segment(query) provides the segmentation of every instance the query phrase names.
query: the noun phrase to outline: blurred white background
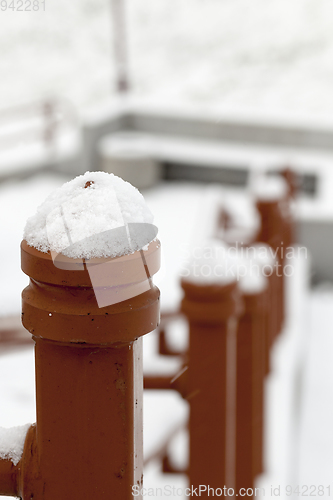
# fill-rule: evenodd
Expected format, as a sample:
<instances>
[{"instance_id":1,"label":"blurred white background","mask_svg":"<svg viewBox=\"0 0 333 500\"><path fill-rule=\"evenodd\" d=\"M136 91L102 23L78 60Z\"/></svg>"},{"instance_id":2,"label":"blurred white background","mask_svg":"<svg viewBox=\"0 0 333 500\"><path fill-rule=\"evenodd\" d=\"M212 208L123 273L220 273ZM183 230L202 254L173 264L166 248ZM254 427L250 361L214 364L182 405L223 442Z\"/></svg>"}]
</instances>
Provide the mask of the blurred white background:
<instances>
[{"instance_id":1,"label":"blurred white background","mask_svg":"<svg viewBox=\"0 0 333 500\"><path fill-rule=\"evenodd\" d=\"M213 105L217 109L227 108L261 112L294 113L303 115L330 116L333 109L333 42L332 25L333 5L330 0L253 0L249 2L245 0L126 0L130 83L133 95L165 101L169 100ZM2 1L0 9L0 99L1 107L51 96L58 96L69 99L81 110L114 97L115 69L113 55L111 0L45 0L45 12L14 12Z\"/></svg>"}]
</instances>

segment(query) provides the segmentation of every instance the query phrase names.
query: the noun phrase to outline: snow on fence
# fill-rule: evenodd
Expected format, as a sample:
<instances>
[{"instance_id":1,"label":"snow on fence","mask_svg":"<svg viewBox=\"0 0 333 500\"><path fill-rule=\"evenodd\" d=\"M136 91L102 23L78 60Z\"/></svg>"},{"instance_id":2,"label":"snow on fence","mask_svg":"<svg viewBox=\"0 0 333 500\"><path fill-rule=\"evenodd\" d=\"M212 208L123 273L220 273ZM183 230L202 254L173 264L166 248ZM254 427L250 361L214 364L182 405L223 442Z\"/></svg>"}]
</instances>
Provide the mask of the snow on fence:
<instances>
[{"instance_id":1,"label":"snow on fence","mask_svg":"<svg viewBox=\"0 0 333 500\"><path fill-rule=\"evenodd\" d=\"M242 488L254 488L264 469L264 420L265 408L264 395L265 379L271 370L270 352L285 323L285 283L283 271L292 261L285 250L293 248L294 222L291 209L295 190L293 175L284 171L281 177L257 179L254 191L261 224L251 223L241 226L246 217L240 219L232 208L218 199L218 191L213 189L203 203L203 219L196 229L198 236L192 248L194 258L187 263L187 271L181 280L184 296L178 314L186 317L189 325L189 345L187 349L179 351L171 347L168 337L168 323L174 321L175 313L164 317L159 332L159 351L162 356L180 356L182 367L179 372L166 376L148 374L144 378L145 389L177 390L189 404L190 414L188 425L189 439L189 463L180 468L175 467L173 458L163 444L160 455L165 473L187 473L190 484L197 488L201 485L208 485L217 492L224 484L238 492ZM201 493L204 498L208 497L208 491ZM282 178L287 177L288 185Z\"/></svg>"},{"instance_id":2,"label":"snow on fence","mask_svg":"<svg viewBox=\"0 0 333 500\"><path fill-rule=\"evenodd\" d=\"M22 242L22 269L32 280L23 293L23 324L30 332L36 345L37 423L29 428L20 461L13 462L8 453L2 453L0 463L0 494L33 498L92 498L109 494L121 499L133 498L133 486L141 487L143 469L142 450L142 373L141 336L155 328L159 320L157 288L152 285L151 277L158 269L159 244L153 241L145 251L137 250L131 255L107 260L118 265L112 269L118 281L111 294L138 283L140 291L130 299L99 308L94 297L89 264L99 267L100 258L93 262L69 258L61 261ZM187 423L178 425L151 458L161 458L164 472L186 472L192 486L207 485L217 490L225 485L229 488L253 488L264 469L264 380L270 369L270 351L284 324L284 271L290 264L286 249L293 245L293 219L291 209L294 195L291 176L285 174L289 184L278 178L265 178L255 184L256 205L261 221L241 226L244 220L214 195L206 213L210 218L200 232L181 281L184 297L178 313L163 316L159 332L160 354L180 356L182 368L172 376L144 376L144 388L176 390L187 400L190 409L189 430L189 465L181 470L174 466L168 452L170 441ZM180 313L187 319L189 326L189 349L169 349L166 325ZM86 176L74 186L83 195L98 188L98 175L91 180ZM60 199L62 204L71 203L71 193L68 189ZM104 279L102 289L108 288ZM149 286L141 288L145 281Z\"/></svg>"},{"instance_id":3,"label":"snow on fence","mask_svg":"<svg viewBox=\"0 0 333 500\"><path fill-rule=\"evenodd\" d=\"M23 292L22 324L32 334L35 344L37 423L28 429L22 456L18 462L12 463L5 452L0 461L0 493L25 498L76 498L87 499L102 497L110 493L117 498L132 498L132 485L141 485L143 472L142 417L143 394L142 385L142 335L155 329L159 321L159 291L151 281L159 266L160 245L156 239L135 230L137 222L146 228L151 215L140 193L120 179L101 173L88 173L64 186L49 198L27 225L25 236L33 246L24 240L21 247L22 269L30 278L30 284ZM35 248L45 244L44 235L50 235L48 254ZM65 256L75 250L81 254L77 259ZM131 252L126 245L134 248L140 239L140 248ZM88 233L92 226L97 227L98 233ZM108 302L98 306L102 295ZM116 250L117 258L108 258ZM112 275L111 287L108 272ZM116 215L123 218L123 225Z\"/></svg>"},{"instance_id":4,"label":"snow on fence","mask_svg":"<svg viewBox=\"0 0 333 500\"><path fill-rule=\"evenodd\" d=\"M57 99L51 99L43 101L37 102L0 110L0 150L11 148L19 143L25 143L38 141L42 141L48 147L52 146L57 137L58 129L65 124L76 124L77 120L73 108L66 103Z\"/></svg>"},{"instance_id":5,"label":"snow on fence","mask_svg":"<svg viewBox=\"0 0 333 500\"><path fill-rule=\"evenodd\" d=\"M68 163L68 158L77 153L78 118L72 105L64 100L50 98L42 101L33 102L10 108L0 109L0 180L10 178L16 175L22 175L28 171L34 171L38 168L42 169L55 163L61 159L61 163Z\"/></svg>"}]
</instances>

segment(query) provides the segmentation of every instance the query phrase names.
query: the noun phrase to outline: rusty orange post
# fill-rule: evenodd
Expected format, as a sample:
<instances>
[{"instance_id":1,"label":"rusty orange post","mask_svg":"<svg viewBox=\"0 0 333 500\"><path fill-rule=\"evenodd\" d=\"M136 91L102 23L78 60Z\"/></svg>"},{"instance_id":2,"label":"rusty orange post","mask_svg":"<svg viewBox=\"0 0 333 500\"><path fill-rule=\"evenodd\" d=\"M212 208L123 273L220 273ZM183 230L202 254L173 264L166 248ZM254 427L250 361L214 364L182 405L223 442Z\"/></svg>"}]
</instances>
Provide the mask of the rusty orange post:
<instances>
[{"instance_id":1,"label":"rusty orange post","mask_svg":"<svg viewBox=\"0 0 333 500\"><path fill-rule=\"evenodd\" d=\"M10 470L7 461L0 461L0 490L2 494L18 495L24 500L38 499L59 500L109 498L132 499L132 486L142 484L143 463L142 452L142 407L143 401L142 336L157 327L159 320L159 290L149 281L149 285L142 287L144 291L126 300L103 307L98 307L87 266L68 258L62 269L55 267L50 254L42 253L22 242L22 269L30 278L30 284L23 292L23 324L32 335L35 342L37 421L28 432L22 457L16 469L12 466ZM124 288L139 288L147 279L139 250L133 254L113 259L96 259L94 265L116 263L114 278L102 290L109 296L123 293ZM152 276L159 268L159 243L154 240L144 254Z\"/></svg>"},{"instance_id":2,"label":"rusty orange post","mask_svg":"<svg viewBox=\"0 0 333 500\"><path fill-rule=\"evenodd\" d=\"M288 245L294 245L297 241L297 226L295 218L295 204L299 190L299 179L296 173L290 168L286 168L280 171L280 175L286 180L288 188L288 192L285 201L284 209L286 222L287 220L286 229L287 234L286 236Z\"/></svg>"},{"instance_id":3,"label":"rusty orange post","mask_svg":"<svg viewBox=\"0 0 333 500\"><path fill-rule=\"evenodd\" d=\"M267 300L267 294L268 286L267 279L259 275L250 278L256 287L251 290L244 288L241 281L241 289L243 289L244 312L239 321L237 333L237 381L236 452L236 490L243 488L253 488L255 477L263 471L263 397L265 370L266 315L269 304Z\"/></svg>"},{"instance_id":4,"label":"rusty orange post","mask_svg":"<svg viewBox=\"0 0 333 500\"><path fill-rule=\"evenodd\" d=\"M281 324L280 309L281 295L284 291L280 289L281 279L277 274L276 268L279 269L279 262L277 259L272 267L270 264L263 265L263 272L268 279L268 289L267 293L268 297L268 301L270 305L266 317L267 326L266 331L267 338L266 345L266 373L270 372L270 352L276 338L280 332Z\"/></svg>"},{"instance_id":5,"label":"rusty orange post","mask_svg":"<svg viewBox=\"0 0 333 500\"><path fill-rule=\"evenodd\" d=\"M291 169L293 168L287 167L286 167L279 172L281 176L285 179L288 185L289 195L291 198L295 199L298 193L300 184L299 179L299 178L296 172Z\"/></svg>"},{"instance_id":6,"label":"rusty orange post","mask_svg":"<svg viewBox=\"0 0 333 500\"><path fill-rule=\"evenodd\" d=\"M284 274L284 269L286 249L291 243L290 238L291 232L290 227L291 221L288 206L288 190L286 182L281 178L268 178L263 180L257 194L256 206L261 217L261 227L257 239L258 242L263 242L271 246L278 260L278 265L274 274L276 278L276 286L278 290L278 320L279 318L278 331L280 332L283 326L285 318L285 306L284 302L285 298L284 289L285 285ZM267 186L267 193L264 191ZM272 193L269 192L272 187ZM275 183L277 188L275 190Z\"/></svg>"},{"instance_id":7,"label":"rusty orange post","mask_svg":"<svg viewBox=\"0 0 333 500\"><path fill-rule=\"evenodd\" d=\"M188 361L187 399L190 405L189 435L190 433L189 470L190 484L194 486L205 485L215 489L222 488L226 485L233 488L234 461L233 457L235 412L234 402L236 387L234 368L236 359L236 323L242 307L236 280L227 284L199 284L183 279L181 285L184 291L181 310L188 317L190 334ZM208 497L208 491L201 493L202 498Z\"/></svg>"},{"instance_id":8,"label":"rusty orange post","mask_svg":"<svg viewBox=\"0 0 333 500\"><path fill-rule=\"evenodd\" d=\"M243 250L246 251L251 265L257 274L261 274L267 280L266 295L266 301L268 306L265 310L265 369L266 375L270 370L270 351L279 330L279 304L278 306L279 295L278 280L277 273L279 269L279 262L274 256L274 250L268 245L262 242L258 242Z\"/></svg>"},{"instance_id":9,"label":"rusty orange post","mask_svg":"<svg viewBox=\"0 0 333 500\"><path fill-rule=\"evenodd\" d=\"M285 201L284 199L265 200L257 199L256 205L261 217L261 228L257 237L257 242L264 242L272 246L274 250L278 250L278 255L282 255L281 246L285 244L284 240L286 232L283 208Z\"/></svg>"},{"instance_id":10,"label":"rusty orange post","mask_svg":"<svg viewBox=\"0 0 333 500\"><path fill-rule=\"evenodd\" d=\"M11 459L0 459L0 485L1 495L4 495L16 497L18 496L18 485L19 467L14 465Z\"/></svg>"}]
</instances>

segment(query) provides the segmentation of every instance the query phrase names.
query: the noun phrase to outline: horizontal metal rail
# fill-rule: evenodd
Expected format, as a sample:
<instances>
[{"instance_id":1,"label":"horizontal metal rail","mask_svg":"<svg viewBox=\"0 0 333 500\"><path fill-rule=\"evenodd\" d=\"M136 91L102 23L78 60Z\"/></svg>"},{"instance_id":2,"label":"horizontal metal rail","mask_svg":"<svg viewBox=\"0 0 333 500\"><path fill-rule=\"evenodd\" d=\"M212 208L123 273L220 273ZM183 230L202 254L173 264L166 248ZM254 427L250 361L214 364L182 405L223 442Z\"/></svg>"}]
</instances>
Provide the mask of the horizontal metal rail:
<instances>
[{"instance_id":1,"label":"horizontal metal rail","mask_svg":"<svg viewBox=\"0 0 333 500\"><path fill-rule=\"evenodd\" d=\"M43 143L47 146L54 145L56 139L61 129L65 127L78 127L78 118L74 106L66 100L56 99L46 99L46 100L29 103L18 106L0 109L0 152L9 150L15 147L37 143Z\"/></svg>"}]
</instances>

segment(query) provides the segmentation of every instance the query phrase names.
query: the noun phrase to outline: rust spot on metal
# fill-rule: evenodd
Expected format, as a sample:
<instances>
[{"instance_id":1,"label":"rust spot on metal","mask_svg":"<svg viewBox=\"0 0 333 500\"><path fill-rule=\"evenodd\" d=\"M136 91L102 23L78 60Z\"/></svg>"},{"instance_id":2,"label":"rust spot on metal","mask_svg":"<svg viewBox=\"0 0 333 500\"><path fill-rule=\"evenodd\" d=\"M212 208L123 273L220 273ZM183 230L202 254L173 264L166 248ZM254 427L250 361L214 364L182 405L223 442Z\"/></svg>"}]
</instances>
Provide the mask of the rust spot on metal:
<instances>
[{"instance_id":1,"label":"rust spot on metal","mask_svg":"<svg viewBox=\"0 0 333 500\"><path fill-rule=\"evenodd\" d=\"M126 385L126 381L123 379L118 379L116 382L116 388L122 392L123 393L125 393Z\"/></svg>"},{"instance_id":2,"label":"rust spot on metal","mask_svg":"<svg viewBox=\"0 0 333 500\"><path fill-rule=\"evenodd\" d=\"M94 181L87 181L84 187L85 189L89 187L94 184Z\"/></svg>"}]
</instances>

